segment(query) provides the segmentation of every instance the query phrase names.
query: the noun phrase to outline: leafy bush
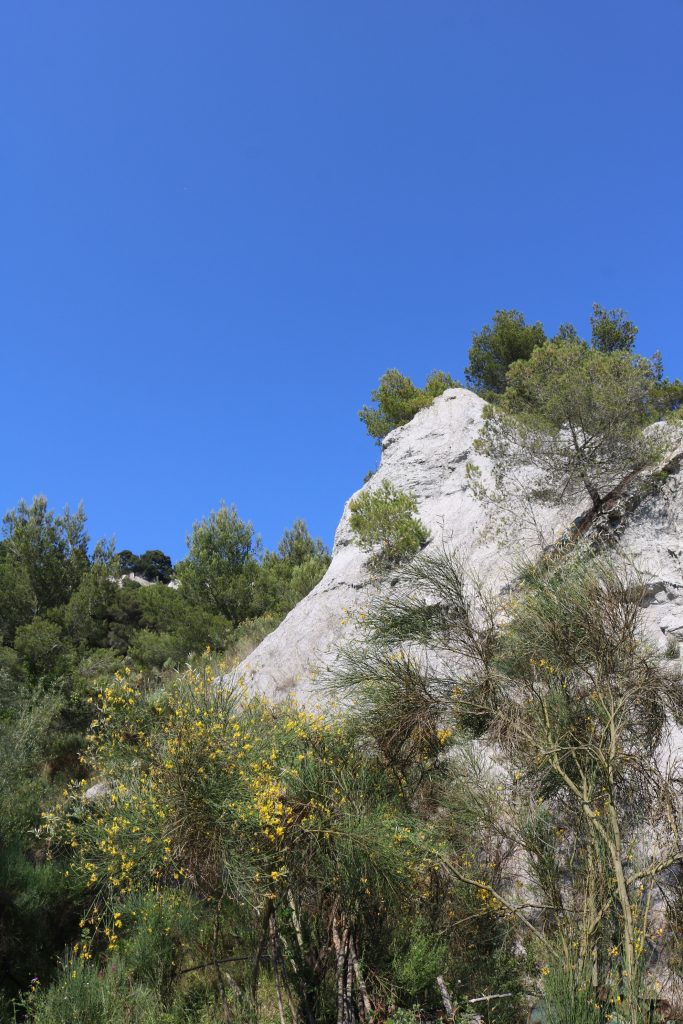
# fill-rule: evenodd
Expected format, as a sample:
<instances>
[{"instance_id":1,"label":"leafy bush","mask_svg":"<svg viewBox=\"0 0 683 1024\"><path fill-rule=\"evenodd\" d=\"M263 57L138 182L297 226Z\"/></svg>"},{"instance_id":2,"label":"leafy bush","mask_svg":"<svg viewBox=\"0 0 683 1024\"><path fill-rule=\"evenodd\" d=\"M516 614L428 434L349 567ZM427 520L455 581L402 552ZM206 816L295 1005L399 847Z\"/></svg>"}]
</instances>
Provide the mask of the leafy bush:
<instances>
[{"instance_id":1,"label":"leafy bush","mask_svg":"<svg viewBox=\"0 0 683 1024\"><path fill-rule=\"evenodd\" d=\"M434 989L435 980L437 976L444 973L449 957L449 951L447 945L425 930L425 922L418 920L413 922L407 937L407 942L402 942L395 948L392 965L394 977L397 985L411 998L424 997L427 992Z\"/></svg>"},{"instance_id":2,"label":"leafy bush","mask_svg":"<svg viewBox=\"0 0 683 1024\"><path fill-rule=\"evenodd\" d=\"M14 649L23 660L32 674L38 677L42 676L54 669L58 662L63 649L62 631L58 624L36 617L30 623L17 627L14 643Z\"/></svg>"},{"instance_id":3,"label":"leafy bush","mask_svg":"<svg viewBox=\"0 0 683 1024\"><path fill-rule=\"evenodd\" d=\"M74 907L78 894L70 878L64 876L65 863L57 856L46 860L43 850L36 850L35 830L40 826L41 809L53 793L43 768L47 753L59 743L67 743L68 732L59 728L64 702L54 694L33 694L25 687L15 686L5 694L0 710L0 1018L3 1010L3 994L7 999L21 987L28 987L32 975L49 976L55 954L71 940L78 914Z\"/></svg>"},{"instance_id":4,"label":"leafy bush","mask_svg":"<svg viewBox=\"0 0 683 1024\"><path fill-rule=\"evenodd\" d=\"M359 413L359 417L366 427L370 436L377 439L378 443L392 430L410 421L419 410L430 405L433 400L447 389L459 386L455 380L442 371L435 371L429 375L424 388L417 387L411 380L396 369L390 369L382 375L378 388L371 393L371 400L376 403L378 407L364 406Z\"/></svg>"},{"instance_id":5,"label":"leafy bush","mask_svg":"<svg viewBox=\"0 0 683 1024\"><path fill-rule=\"evenodd\" d=\"M88 889L90 907L76 952L85 963L96 962L107 979L116 964L132 987L130 998L141 998L135 985L145 983L167 1007L181 999L184 973L210 979L214 997L224 984L245 1008L255 999L253 976L268 973L289 990L310 1019L327 1019L334 970L343 970L344 982L360 991L352 959L364 956L379 969L385 969L392 921L411 916L426 864L428 829L419 830L393 781L385 779L381 765L365 757L345 730L289 701L276 705L212 685L213 673L188 672L162 690L148 691L126 671L105 688L98 702L87 757L94 775L118 781L95 801L83 800L83 786L76 784L45 825L53 846L70 852L69 873ZM74 1014L83 991L71 997L72 981L81 985L82 967L74 979L63 978L64 997ZM330 942L331 930L346 951L343 964L321 952ZM280 943L299 953L293 965L275 960ZM264 966L262 944L264 934L271 947ZM230 964L217 976L216 962Z\"/></svg>"},{"instance_id":6,"label":"leafy bush","mask_svg":"<svg viewBox=\"0 0 683 1024\"><path fill-rule=\"evenodd\" d=\"M26 1003L33 1024L164 1024L171 1021L163 1012L163 1006L157 994L149 987L131 982L114 962L104 970L98 970L88 963L74 957L67 960L54 984L43 991L38 987Z\"/></svg>"},{"instance_id":7,"label":"leafy bush","mask_svg":"<svg viewBox=\"0 0 683 1024\"><path fill-rule=\"evenodd\" d=\"M363 491L350 504L350 526L360 547L372 553L368 563L373 569L385 569L414 556L429 540L430 533L417 516L417 501L415 497L394 487L389 481L384 480L376 489Z\"/></svg>"},{"instance_id":8,"label":"leafy bush","mask_svg":"<svg viewBox=\"0 0 683 1024\"><path fill-rule=\"evenodd\" d=\"M130 656L137 664L146 669L163 667L167 663L178 662L188 652L183 645L178 643L178 638L169 632L154 632L148 629L135 631L130 644L129 651Z\"/></svg>"}]
</instances>

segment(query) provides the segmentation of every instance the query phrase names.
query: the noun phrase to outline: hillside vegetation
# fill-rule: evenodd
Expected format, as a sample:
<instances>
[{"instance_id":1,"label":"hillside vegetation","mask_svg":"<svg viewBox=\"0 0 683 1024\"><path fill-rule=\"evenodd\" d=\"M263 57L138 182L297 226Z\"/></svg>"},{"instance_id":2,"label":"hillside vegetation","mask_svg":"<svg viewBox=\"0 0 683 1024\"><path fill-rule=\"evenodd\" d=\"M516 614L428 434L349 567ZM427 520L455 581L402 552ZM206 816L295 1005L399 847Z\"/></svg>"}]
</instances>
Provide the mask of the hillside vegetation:
<instances>
[{"instance_id":1,"label":"hillside vegetation","mask_svg":"<svg viewBox=\"0 0 683 1024\"><path fill-rule=\"evenodd\" d=\"M54 513L42 497L28 505L23 502L4 516L0 554L0 989L6 1018L11 1020L10 999L29 987L32 977L47 981L64 949L75 937L87 892L75 888L61 856L53 856L40 837L41 813L51 807L70 779L85 780L89 771L82 757L98 694L123 672L137 672L148 686L162 686L195 652L222 651L227 667L244 657L319 580L330 560L324 544L311 538L302 520L286 530L276 552L264 552L251 524L241 521L234 508L223 507L195 525L188 540L188 556L172 570L170 559L160 551L116 554L112 544L89 545L84 511ZM141 583L127 577L132 571Z\"/></svg>"},{"instance_id":2,"label":"hillside vegetation","mask_svg":"<svg viewBox=\"0 0 683 1024\"><path fill-rule=\"evenodd\" d=\"M682 786L675 760L665 756L671 725L683 725L683 686L677 645L658 652L646 641L642 623L645 583L637 568L619 558L608 542L575 542L519 569L518 585L502 595L490 593L456 551L439 550L420 521L415 498L388 486L365 490L351 509L356 540L368 553L368 573L391 573L391 588L379 588L320 695L320 707L256 696L228 671L316 584L328 566L329 555L299 520L274 552L263 552L251 526L225 505L192 528L186 559L174 567L160 550L138 555L88 543L84 512L54 514L42 498L7 513L0 550L0 971L5 1017L43 1024L206 1024L217 1021L268 1024L407 1024L448 1019L523 1024L531 1003L554 1024L637 1024L674 1018L683 983ZM519 466L533 467L536 492L582 496L597 515L616 480L657 464L678 438L683 385L666 379L659 357L635 354L636 328L622 311L594 308L590 342L565 324L554 339L515 311L501 311L473 339L465 378L490 403L478 446L495 469L492 487L471 468L471 486L522 515ZM444 373L432 374L423 390L391 369L360 416L375 440L403 425L456 381Z\"/></svg>"}]
</instances>

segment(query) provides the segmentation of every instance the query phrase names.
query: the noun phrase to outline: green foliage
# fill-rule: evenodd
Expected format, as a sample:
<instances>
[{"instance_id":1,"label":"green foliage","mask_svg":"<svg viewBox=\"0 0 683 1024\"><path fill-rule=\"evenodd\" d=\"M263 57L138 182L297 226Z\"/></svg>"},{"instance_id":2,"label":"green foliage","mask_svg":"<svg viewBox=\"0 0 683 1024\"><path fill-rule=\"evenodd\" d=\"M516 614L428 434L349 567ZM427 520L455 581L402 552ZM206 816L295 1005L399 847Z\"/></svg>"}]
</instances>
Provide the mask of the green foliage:
<instances>
[{"instance_id":1,"label":"green foliage","mask_svg":"<svg viewBox=\"0 0 683 1024\"><path fill-rule=\"evenodd\" d=\"M173 576L173 567L171 558L159 549L149 550L138 556L134 554L126 548L117 554L121 572L125 574L134 574L142 577L150 582L168 584Z\"/></svg>"},{"instance_id":2,"label":"green foliage","mask_svg":"<svg viewBox=\"0 0 683 1024\"><path fill-rule=\"evenodd\" d=\"M633 352L638 329L632 321L628 319L623 309L606 310L596 303L593 308L590 320L591 324L591 340L593 348L604 353L611 353L619 351Z\"/></svg>"},{"instance_id":3,"label":"green foliage","mask_svg":"<svg viewBox=\"0 0 683 1024\"><path fill-rule=\"evenodd\" d=\"M234 624L249 616L251 608L251 594L258 567L257 557L260 551L260 543L251 524L240 519L235 508L222 504L217 511L212 511L207 518L196 523L188 540L188 556L176 566L176 575L186 596L200 607L225 617Z\"/></svg>"},{"instance_id":4,"label":"green foliage","mask_svg":"<svg viewBox=\"0 0 683 1024\"><path fill-rule=\"evenodd\" d=\"M400 574L388 596L379 596L360 624L360 633L337 671L337 685L350 708L358 739L381 758L389 775L396 775L415 806L434 806L436 827L443 844L440 862L471 894L472 904L498 926L514 920L521 939L533 951L539 981L545 982L550 1020L605 1020L618 999L623 1021L640 1024L648 992L646 942L658 943L649 909L655 891L668 903L677 887L665 866L683 859L679 844L680 782L657 755L671 721L681 721L683 710L680 676L663 670L658 657L642 639L641 612L648 588L633 566L581 549L571 549L527 568L514 591L493 599L451 552L419 557ZM503 929L486 962L485 991L514 991L514 954ZM448 969L472 982L479 969L448 942ZM526 864L527 879L521 887L505 870L507 861ZM457 915L469 923L463 891L457 893ZM657 830L662 806L672 807L665 831ZM542 917L527 913L527 903L545 908ZM656 850L640 839L658 834ZM483 956L481 933L474 944ZM494 764L484 751L497 750Z\"/></svg>"},{"instance_id":5,"label":"green foliage","mask_svg":"<svg viewBox=\"0 0 683 1024\"><path fill-rule=\"evenodd\" d=\"M111 620L117 617L117 608L120 602L120 591L110 566L106 564L94 563L83 577L79 585L62 612L62 618L66 629L76 644L91 648L96 647L115 646L111 632Z\"/></svg>"},{"instance_id":6,"label":"green foliage","mask_svg":"<svg viewBox=\"0 0 683 1024\"><path fill-rule=\"evenodd\" d=\"M64 649L62 638L62 631L59 625L36 616L30 623L18 627L15 634L14 649L23 660L31 674L37 677L44 676L56 668Z\"/></svg>"},{"instance_id":7,"label":"green foliage","mask_svg":"<svg viewBox=\"0 0 683 1024\"><path fill-rule=\"evenodd\" d=\"M22 500L15 510L8 512L3 519L3 546L6 558L27 573L35 600L36 611L41 612L64 602L74 590L88 566L88 538L85 528L86 517L81 506L74 515L66 508L60 517L48 509L46 497L35 497L30 507Z\"/></svg>"},{"instance_id":8,"label":"green foliage","mask_svg":"<svg viewBox=\"0 0 683 1024\"><path fill-rule=\"evenodd\" d=\"M51 608L65 603L76 588L89 564L84 510L80 507L74 515L66 507L61 517L49 510L45 497L35 497L30 507L23 501L3 518L3 539L0 544L0 633L6 642L11 642L17 625L28 623L34 614L42 614Z\"/></svg>"},{"instance_id":9,"label":"green foliage","mask_svg":"<svg viewBox=\"0 0 683 1024\"><path fill-rule=\"evenodd\" d=\"M327 549L321 540L312 538L303 519L297 519L291 529L286 529L278 545L278 553L279 557L293 566L299 566L312 560L329 561Z\"/></svg>"},{"instance_id":10,"label":"green foliage","mask_svg":"<svg viewBox=\"0 0 683 1024\"><path fill-rule=\"evenodd\" d=\"M36 611L36 602L28 571L18 558L10 556L9 550L4 543L0 543L0 642L12 643L17 626L29 623Z\"/></svg>"},{"instance_id":11,"label":"green foliage","mask_svg":"<svg viewBox=\"0 0 683 1024\"><path fill-rule=\"evenodd\" d=\"M417 501L415 497L397 489L385 479L376 489L363 491L350 504L350 526L360 547L372 553L368 563L373 569L385 569L414 556L429 540L430 533L417 517Z\"/></svg>"},{"instance_id":12,"label":"green foliage","mask_svg":"<svg viewBox=\"0 0 683 1024\"><path fill-rule=\"evenodd\" d=\"M173 574L173 569L172 562L169 556L157 549L153 549L144 552L138 559L138 566L137 571L141 576L151 582L166 584L171 581Z\"/></svg>"},{"instance_id":13,"label":"green foliage","mask_svg":"<svg viewBox=\"0 0 683 1024\"><path fill-rule=\"evenodd\" d=\"M519 360L528 360L536 348L545 345L547 339L541 323L526 324L523 314L515 310L499 310L493 315L492 325L485 325L478 334L474 334L469 353L469 361L465 373L466 380L473 390L487 398L504 393L506 386L506 377L511 366Z\"/></svg>"},{"instance_id":14,"label":"green foliage","mask_svg":"<svg viewBox=\"0 0 683 1024\"><path fill-rule=\"evenodd\" d=\"M121 903L121 942L115 943L121 968L129 979L148 985L158 992L169 990L175 973L175 961L183 956L183 947L193 941L206 925L208 915L202 905L187 892L180 890L162 890L155 893L134 894ZM114 926L112 936L118 932Z\"/></svg>"},{"instance_id":15,"label":"green foliage","mask_svg":"<svg viewBox=\"0 0 683 1024\"><path fill-rule=\"evenodd\" d=\"M392 430L410 421L419 410L430 405L432 401L446 390L458 386L458 382L442 371L434 371L428 376L424 388L417 387L411 380L396 369L390 369L382 375L378 388L371 393L371 398L377 407L364 406L359 413L359 417L366 427L370 436L376 438L379 443Z\"/></svg>"},{"instance_id":16,"label":"green foliage","mask_svg":"<svg viewBox=\"0 0 683 1024\"><path fill-rule=\"evenodd\" d=\"M549 1024L603 1024L605 1017L604 1007L596 1002L595 993L588 970L584 968L576 975L557 968L547 968L548 972L544 979L544 1006L545 1018ZM613 1020L618 1021L616 1015Z\"/></svg>"},{"instance_id":17,"label":"green foliage","mask_svg":"<svg viewBox=\"0 0 683 1024\"><path fill-rule=\"evenodd\" d=\"M64 735L59 728L64 705L56 694L33 694L15 683L3 691L0 712L0 1014L3 1008L3 995L28 986L33 975L48 977L53 958L73 936L73 927L78 918L74 905L74 887L64 875L64 864L60 858L45 859L44 852L36 849L34 829L39 828L41 809L51 794L50 782L43 771L43 765L56 737Z\"/></svg>"},{"instance_id":18,"label":"green foliage","mask_svg":"<svg viewBox=\"0 0 683 1024\"><path fill-rule=\"evenodd\" d=\"M559 326L557 334L553 337L552 341L559 341L580 342L581 340L575 327L570 323L564 323Z\"/></svg>"},{"instance_id":19,"label":"green foliage","mask_svg":"<svg viewBox=\"0 0 683 1024\"><path fill-rule=\"evenodd\" d=\"M26 989L35 974L46 982L63 947L73 941L84 902L80 885L55 850L46 850L38 836L42 815L70 779L81 779L87 769L81 757L97 691L133 663L144 672L144 686L158 685L175 667L208 647L226 652L225 670L248 654L323 574L330 560L322 543L311 538L302 520L285 533L278 552L263 555L234 512L230 518L233 544L213 545L218 562L211 562L211 545L198 546L218 578L227 577L226 590L242 569L251 586L233 621L214 609L212 601L196 601L191 587L143 586L120 577L127 568L148 578L167 579L171 560L155 549L138 558L126 552L115 558L111 546L100 543L88 555L84 513L58 515L48 510L43 498L29 506L23 503L5 518L4 538L0 544L0 1018L20 988ZM137 1020L149 1000L156 1023L161 982L141 982L132 995L118 978L79 968L74 979L69 969L44 1003L35 994L35 1005L46 1020L61 1007L69 1021L96 1011L117 1020L115 1003L128 999L131 1020ZM209 1020L213 1019L211 994L202 1004ZM176 1019L186 1021L185 1010L180 1008ZM246 542L246 555L239 551L240 540Z\"/></svg>"},{"instance_id":20,"label":"green foliage","mask_svg":"<svg viewBox=\"0 0 683 1024\"><path fill-rule=\"evenodd\" d=\"M75 953L81 962L59 984L69 1005L71 983L82 976L107 978L115 966L129 985L144 984L171 1013L183 998L186 972L208 984L209 998L222 999L222 986L255 1021L253 978L268 969L258 952L263 934L289 950L288 961L276 961L275 973L309 1019L328 1020L336 960L320 952L330 944L330 928L348 948L352 929L365 970L386 970L392 928L418 906L420 879L429 876L425 825L420 829L396 785L385 779L381 765L364 756L345 729L289 701L276 705L213 685L213 676L226 668L216 664L210 674L188 671L161 690L145 691L139 679L124 671L99 696L86 757L95 777L114 779L117 785L94 801L83 800L83 785L71 785L67 799L46 819L51 845L70 854L69 873L89 890L88 912ZM417 984L417 953L404 951L405 982ZM37 997L38 1015L54 996ZM216 963L229 965L218 974Z\"/></svg>"},{"instance_id":21,"label":"green foliage","mask_svg":"<svg viewBox=\"0 0 683 1024\"><path fill-rule=\"evenodd\" d=\"M644 434L644 428L660 416L656 370L650 360L621 351L605 353L579 342L561 341L535 349L528 360L514 364L507 375L507 389L486 421L477 447L492 459L498 492L508 494L511 481L515 488L519 470L535 473L537 479L524 477L520 486L528 493L537 482L544 489L533 492L540 501L545 493L555 502L560 495L572 501L584 490L597 510L608 490L630 472L656 460L666 446L666 432Z\"/></svg>"},{"instance_id":22,"label":"green foliage","mask_svg":"<svg viewBox=\"0 0 683 1024\"><path fill-rule=\"evenodd\" d=\"M116 558L117 558L120 571L123 574L135 574L138 567L138 556L128 549L123 549L117 553Z\"/></svg>"},{"instance_id":23,"label":"green foliage","mask_svg":"<svg viewBox=\"0 0 683 1024\"><path fill-rule=\"evenodd\" d=\"M402 937L395 944L392 966L392 973L397 985L412 999L424 999L426 994L433 991L436 977L444 972L449 962L449 952L447 943L436 938L425 929L425 921L413 921L405 942L400 941Z\"/></svg>"},{"instance_id":24,"label":"green foliage","mask_svg":"<svg viewBox=\"0 0 683 1024\"><path fill-rule=\"evenodd\" d=\"M56 517L39 498L29 510L23 505L5 518L12 528L0 547L0 581L8 584L0 590L0 618L6 646L0 645L0 661L14 678L54 679L66 693L75 688L86 697L87 677L93 679L91 655L96 651L129 658L150 671L182 662L194 651L234 647L245 654L320 580L330 561L322 541L313 539L301 519L283 534L278 551L262 554L251 525L242 522L234 509L222 508L194 528L188 558L181 564L179 589L158 584L145 587L119 576L126 569L160 580L167 577L171 561L160 551L152 550L139 557L125 551L115 558L110 548L99 543L88 560L78 536L85 544L84 517L81 509L75 524L70 516ZM42 553L35 556L53 579L71 581L62 592L62 601L36 615L37 601L31 573L41 574L28 557L37 547ZM69 535L77 551L77 558L61 534ZM37 577L37 589L45 595L48 585ZM69 564L76 558L77 571Z\"/></svg>"},{"instance_id":25,"label":"green foliage","mask_svg":"<svg viewBox=\"0 0 683 1024\"><path fill-rule=\"evenodd\" d=\"M70 959L65 962L60 975L52 986L44 991L36 990L27 1003L31 1020L37 1024L171 1024L172 1019L166 1016L157 993L145 986L128 979L117 963L113 963L104 971L98 971L77 959Z\"/></svg>"},{"instance_id":26,"label":"green foliage","mask_svg":"<svg viewBox=\"0 0 683 1024\"><path fill-rule=\"evenodd\" d=\"M141 588L124 588L124 598L135 611L136 621L141 630L149 633L170 636L177 649L178 655L172 656L174 661L183 661L190 652L203 650L208 646L220 650L225 647L233 627L225 618L193 603L183 591L161 586L152 586ZM131 644L135 644L139 634L138 629L132 634Z\"/></svg>"},{"instance_id":27,"label":"green foliage","mask_svg":"<svg viewBox=\"0 0 683 1024\"><path fill-rule=\"evenodd\" d=\"M185 646L175 634L154 631L147 629L140 629L133 634L129 648L129 653L134 662L145 669L161 668L166 664L178 663L187 652Z\"/></svg>"},{"instance_id":28,"label":"green foliage","mask_svg":"<svg viewBox=\"0 0 683 1024\"><path fill-rule=\"evenodd\" d=\"M321 540L312 538L303 520L296 520L291 529L285 530L276 552L267 552L262 559L255 584L253 610L255 614L272 614L284 615L318 583L328 568L330 560L328 552Z\"/></svg>"}]
</instances>

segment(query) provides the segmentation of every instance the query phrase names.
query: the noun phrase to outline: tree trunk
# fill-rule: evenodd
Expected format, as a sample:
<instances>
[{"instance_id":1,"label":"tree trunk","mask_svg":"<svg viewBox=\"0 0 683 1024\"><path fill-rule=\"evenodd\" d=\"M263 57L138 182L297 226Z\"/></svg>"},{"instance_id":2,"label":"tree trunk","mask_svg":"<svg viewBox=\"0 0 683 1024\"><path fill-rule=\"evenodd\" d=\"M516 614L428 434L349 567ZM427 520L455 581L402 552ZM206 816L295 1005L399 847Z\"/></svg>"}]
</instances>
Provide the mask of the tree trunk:
<instances>
[{"instance_id":1,"label":"tree trunk","mask_svg":"<svg viewBox=\"0 0 683 1024\"><path fill-rule=\"evenodd\" d=\"M453 1008L448 990L442 976L437 976L436 982L440 992L443 1005L448 1019L452 1019L453 1015Z\"/></svg>"},{"instance_id":2,"label":"tree trunk","mask_svg":"<svg viewBox=\"0 0 683 1024\"><path fill-rule=\"evenodd\" d=\"M258 987L258 982L260 970L260 964L268 941L270 928L270 919L273 912L273 904L269 900L265 909L262 933L252 969L251 980L251 988L254 1007L257 1005Z\"/></svg>"},{"instance_id":3,"label":"tree trunk","mask_svg":"<svg viewBox=\"0 0 683 1024\"><path fill-rule=\"evenodd\" d=\"M599 492L593 483L586 477L582 475L583 482L586 490L591 500L594 512L598 512L602 505L602 499Z\"/></svg>"},{"instance_id":4,"label":"tree trunk","mask_svg":"<svg viewBox=\"0 0 683 1024\"><path fill-rule=\"evenodd\" d=\"M351 964L355 975L356 983L362 1002L365 1017L369 1020L372 1018L373 1011L372 1006L361 970L358 958L357 944L354 936L350 944L350 954Z\"/></svg>"}]
</instances>

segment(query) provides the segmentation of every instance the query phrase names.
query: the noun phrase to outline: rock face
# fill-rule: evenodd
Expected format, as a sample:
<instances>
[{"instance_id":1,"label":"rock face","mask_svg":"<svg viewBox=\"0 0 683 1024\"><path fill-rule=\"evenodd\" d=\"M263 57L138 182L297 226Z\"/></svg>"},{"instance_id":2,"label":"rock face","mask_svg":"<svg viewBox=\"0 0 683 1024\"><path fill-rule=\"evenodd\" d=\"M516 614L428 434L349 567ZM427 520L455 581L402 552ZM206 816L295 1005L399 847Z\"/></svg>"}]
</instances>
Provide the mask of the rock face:
<instances>
[{"instance_id":1,"label":"rock face","mask_svg":"<svg viewBox=\"0 0 683 1024\"><path fill-rule=\"evenodd\" d=\"M588 507L546 506L529 504L527 521L517 523L512 531L490 504L481 501L472 490L467 472L468 462L476 462L485 482L490 479L490 466L472 447L482 424L484 401L466 389L450 389L417 414L411 422L391 432L384 440L380 467L363 489L373 490L384 480L417 496L420 518L433 534L430 544L457 548L480 577L497 591L515 577L520 558L527 558L559 538ZM324 578L236 670L247 685L276 699L294 691L302 699L315 700L316 679L334 660L337 647L353 631L353 619L376 590L366 566L366 555L352 542L348 501L335 535L332 562ZM653 638L663 646L668 635L683 638L683 483L677 459L671 460L666 481L641 500L616 499L610 517L616 520L621 549L633 554L650 579L652 600L646 612ZM507 535L504 546L500 542L501 530Z\"/></svg>"}]
</instances>

